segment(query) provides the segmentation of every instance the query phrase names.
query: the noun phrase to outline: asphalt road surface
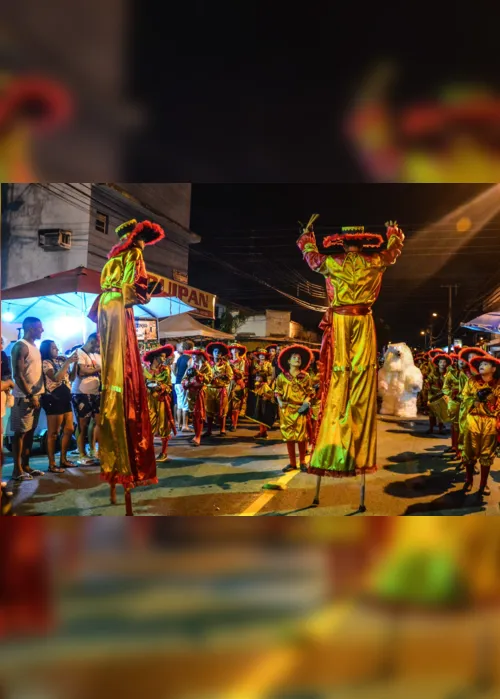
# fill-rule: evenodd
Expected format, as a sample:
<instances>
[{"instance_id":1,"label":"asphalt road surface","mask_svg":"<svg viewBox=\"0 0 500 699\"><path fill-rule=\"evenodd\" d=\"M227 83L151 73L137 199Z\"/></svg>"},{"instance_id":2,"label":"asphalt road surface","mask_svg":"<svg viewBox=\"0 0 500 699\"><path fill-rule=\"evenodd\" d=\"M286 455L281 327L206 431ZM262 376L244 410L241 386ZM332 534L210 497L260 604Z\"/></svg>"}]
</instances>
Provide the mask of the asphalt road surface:
<instances>
[{"instance_id":1,"label":"asphalt road surface","mask_svg":"<svg viewBox=\"0 0 500 699\"><path fill-rule=\"evenodd\" d=\"M315 476L298 472L284 475L281 470L289 462L278 429L271 431L267 442L255 442L257 426L244 421L239 429L225 438L215 437L198 448L191 447L185 435L171 439L169 451L171 461L158 464L159 485L136 489L133 494L134 510L137 515L200 516L236 515L241 516L338 516L451 515L500 515L500 462L496 460L490 476L491 494L484 505L478 503L475 494L480 481L478 475L472 493L464 497L461 493L465 475L455 473L455 468L440 457L450 443L449 436L426 436L427 422L425 418L410 421L378 417L378 451L379 471L366 479L366 515L357 514L359 499L359 479L322 479L320 506L312 507L316 482ZM15 510L18 515L49 515L120 516L124 514L122 489L117 506L110 506L108 486L100 481L98 466L68 469L63 475L47 474L15 487ZM47 457L32 457L32 466L47 471ZM7 457L4 466L4 480L12 474L12 459ZM279 483L284 490L262 489L268 483Z\"/></svg>"}]
</instances>

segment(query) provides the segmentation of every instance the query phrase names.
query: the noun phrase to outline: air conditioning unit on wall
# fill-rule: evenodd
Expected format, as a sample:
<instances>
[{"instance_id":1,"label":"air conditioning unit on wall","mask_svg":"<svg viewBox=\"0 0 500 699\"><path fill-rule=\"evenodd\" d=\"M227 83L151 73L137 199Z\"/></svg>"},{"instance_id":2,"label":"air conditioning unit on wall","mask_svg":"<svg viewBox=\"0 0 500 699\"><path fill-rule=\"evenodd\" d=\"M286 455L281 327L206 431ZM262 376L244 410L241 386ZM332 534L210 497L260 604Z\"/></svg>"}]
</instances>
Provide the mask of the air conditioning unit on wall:
<instances>
[{"instance_id":1,"label":"air conditioning unit on wall","mask_svg":"<svg viewBox=\"0 0 500 699\"><path fill-rule=\"evenodd\" d=\"M46 251L52 251L67 250L71 249L72 232L59 229L39 229L38 236L39 246L43 248Z\"/></svg>"}]
</instances>

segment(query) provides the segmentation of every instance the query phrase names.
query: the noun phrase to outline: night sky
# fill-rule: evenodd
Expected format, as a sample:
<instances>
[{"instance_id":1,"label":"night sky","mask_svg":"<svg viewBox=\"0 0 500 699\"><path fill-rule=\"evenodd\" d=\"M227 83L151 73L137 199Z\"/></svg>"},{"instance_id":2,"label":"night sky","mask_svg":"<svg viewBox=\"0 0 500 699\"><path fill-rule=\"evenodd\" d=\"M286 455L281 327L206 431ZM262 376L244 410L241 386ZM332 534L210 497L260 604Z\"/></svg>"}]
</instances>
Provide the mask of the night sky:
<instances>
[{"instance_id":1,"label":"night sky","mask_svg":"<svg viewBox=\"0 0 500 699\"><path fill-rule=\"evenodd\" d=\"M273 182L366 181L339 127L345 111L361 83L379 61L391 60L400 72L391 95L395 107L436 96L443 87L458 81L499 87L499 57L490 47L498 45L496 9L487 4L488 10L467 11L434 3L340 3L315 0L307 3L216 3L203 0L163 4L161 16L147 13L143 0L135 0L131 17L130 96L147 106L148 125L131 146L129 165L136 179L147 181L245 182Z\"/></svg>"},{"instance_id":2,"label":"night sky","mask_svg":"<svg viewBox=\"0 0 500 699\"><path fill-rule=\"evenodd\" d=\"M292 309L292 318L311 328L317 327L321 313L301 308L271 289L231 271L217 260L230 264L238 271L250 273L296 297L298 283L307 281L324 288L323 277L309 270L296 246L299 220L306 221L314 211L321 215L315 226L318 243L327 234L347 225L364 225L366 230L383 233L385 220L397 219L407 238L407 245L416 232L488 189L488 185L411 185L393 184L243 185L193 185L191 228L202 237L202 243L190 249L190 284L217 294L222 299L259 311L268 308ZM500 219L498 215L458 253L444 256L444 263L437 273L430 268L436 251L446 249L446 241L438 241L439 236L412 249L385 273L381 293L374 310L380 341L405 341L413 346L421 342L420 330L428 326L432 312L439 313L434 329L436 334L443 328L442 344L446 344L445 320L448 306L448 292L441 284L459 284L458 294L454 299L453 326L481 314L480 295L500 280L497 257L500 250ZM300 291L300 299L318 305L325 305L325 301ZM461 235L445 228L439 235L445 237Z\"/></svg>"}]
</instances>

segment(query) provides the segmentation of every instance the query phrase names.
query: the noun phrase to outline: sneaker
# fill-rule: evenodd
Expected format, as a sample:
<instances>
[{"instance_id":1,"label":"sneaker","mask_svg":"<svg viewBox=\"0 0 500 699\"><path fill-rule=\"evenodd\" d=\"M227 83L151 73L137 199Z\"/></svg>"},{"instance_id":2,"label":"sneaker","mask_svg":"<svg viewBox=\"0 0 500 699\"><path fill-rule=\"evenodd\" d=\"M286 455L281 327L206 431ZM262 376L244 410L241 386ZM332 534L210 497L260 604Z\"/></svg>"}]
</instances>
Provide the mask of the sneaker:
<instances>
[{"instance_id":1,"label":"sneaker","mask_svg":"<svg viewBox=\"0 0 500 699\"><path fill-rule=\"evenodd\" d=\"M87 466L94 465L96 464L95 460L92 459L86 456L81 456L76 460L76 464L79 466Z\"/></svg>"}]
</instances>

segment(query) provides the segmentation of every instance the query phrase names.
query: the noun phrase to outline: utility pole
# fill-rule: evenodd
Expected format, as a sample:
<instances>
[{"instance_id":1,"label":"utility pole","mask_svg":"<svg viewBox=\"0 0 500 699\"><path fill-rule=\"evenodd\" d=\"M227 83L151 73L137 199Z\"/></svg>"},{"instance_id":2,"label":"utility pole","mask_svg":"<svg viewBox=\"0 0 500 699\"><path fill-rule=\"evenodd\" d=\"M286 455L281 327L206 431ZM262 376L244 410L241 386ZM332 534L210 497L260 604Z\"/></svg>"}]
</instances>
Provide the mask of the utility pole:
<instances>
[{"instance_id":1,"label":"utility pole","mask_svg":"<svg viewBox=\"0 0 500 699\"><path fill-rule=\"evenodd\" d=\"M454 285L441 285L441 288L448 288L449 293L449 297L448 302L449 300L448 317L448 352L451 352L453 338L452 335L452 289L455 289L455 297L458 290L458 285Z\"/></svg>"}]
</instances>

